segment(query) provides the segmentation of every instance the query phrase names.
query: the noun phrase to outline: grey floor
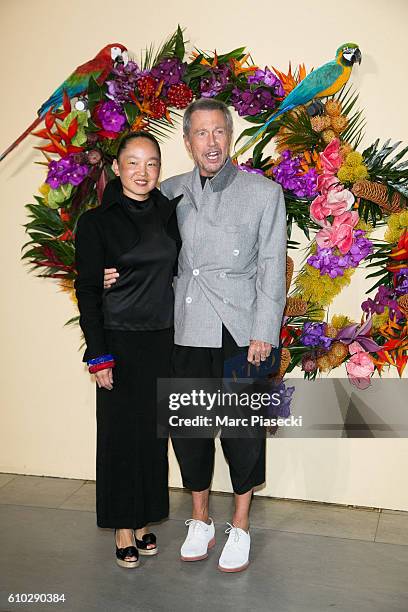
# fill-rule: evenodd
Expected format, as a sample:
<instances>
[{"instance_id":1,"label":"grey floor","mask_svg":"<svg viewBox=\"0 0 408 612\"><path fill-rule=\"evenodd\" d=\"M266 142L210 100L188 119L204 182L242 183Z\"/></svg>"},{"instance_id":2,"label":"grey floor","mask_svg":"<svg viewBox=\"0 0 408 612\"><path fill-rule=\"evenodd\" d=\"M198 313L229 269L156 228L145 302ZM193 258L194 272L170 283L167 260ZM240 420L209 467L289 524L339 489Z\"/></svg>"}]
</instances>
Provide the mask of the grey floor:
<instances>
[{"instance_id":1,"label":"grey floor","mask_svg":"<svg viewBox=\"0 0 408 612\"><path fill-rule=\"evenodd\" d=\"M212 514L215 520L217 543L206 561L185 564L179 560L179 547L186 533L184 520L189 517L189 495L182 491L171 491L171 519L155 527L161 551L157 557L142 560L141 566L134 570L120 569L113 560L113 532L96 528L94 508L95 484L89 481L0 474L0 612L22 609L33 611L57 609L80 612L140 611L144 612L233 611L318 612L322 611L373 612L408 612L408 513L348 508L323 504L258 498L254 500L251 515L251 566L241 574L223 574L217 570L217 561L226 537L224 523L231 515L231 495L212 494ZM9 593L65 593L65 603L53 604L8 603Z\"/></svg>"}]
</instances>

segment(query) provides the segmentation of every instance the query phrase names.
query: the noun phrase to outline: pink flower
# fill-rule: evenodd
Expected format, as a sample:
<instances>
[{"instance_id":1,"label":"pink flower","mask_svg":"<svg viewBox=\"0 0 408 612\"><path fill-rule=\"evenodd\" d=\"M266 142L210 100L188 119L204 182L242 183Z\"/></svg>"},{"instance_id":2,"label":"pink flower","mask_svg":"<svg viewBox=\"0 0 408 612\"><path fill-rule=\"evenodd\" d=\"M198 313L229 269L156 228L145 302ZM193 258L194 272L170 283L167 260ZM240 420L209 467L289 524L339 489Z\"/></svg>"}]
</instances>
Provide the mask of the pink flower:
<instances>
[{"instance_id":1,"label":"pink flower","mask_svg":"<svg viewBox=\"0 0 408 612\"><path fill-rule=\"evenodd\" d=\"M353 242L353 229L360 219L357 211L346 211L335 217L332 225L328 224L316 234L316 243L322 248L332 248L337 246L340 251L343 255L349 251Z\"/></svg>"},{"instance_id":2,"label":"pink flower","mask_svg":"<svg viewBox=\"0 0 408 612\"><path fill-rule=\"evenodd\" d=\"M374 364L369 354L362 347L358 342L355 341L349 345L349 351L352 356L346 364L346 368L350 382L360 389L366 389L370 384L370 379L371 375L374 371Z\"/></svg>"},{"instance_id":3,"label":"pink flower","mask_svg":"<svg viewBox=\"0 0 408 612\"><path fill-rule=\"evenodd\" d=\"M327 222L325 222L325 218L331 215L336 217L343 214L343 213L351 208L354 202L354 196L351 191L344 189L339 185L332 187L325 193L315 198L310 207L310 215L315 222L323 227L327 227Z\"/></svg>"},{"instance_id":4,"label":"pink flower","mask_svg":"<svg viewBox=\"0 0 408 612\"><path fill-rule=\"evenodd\" d=\"M334 174L338 171L342 163L342 157L340 151L340 142L338 138L335 138L328 144L324 150L320 155L321 164L324 172Z\"/></svg>"},{"instance_id":5,"label":"pink flower","mask_svg":"<svg viewBox=\"0 0 408 612\"><path fill-rule=\"evenodd\" d=\"M323 194L328 192L331 188L339 184L337 177L331 173L324 172L318 176L317 181L317 188L319 192Z\"/></svg>"}]
</instances>

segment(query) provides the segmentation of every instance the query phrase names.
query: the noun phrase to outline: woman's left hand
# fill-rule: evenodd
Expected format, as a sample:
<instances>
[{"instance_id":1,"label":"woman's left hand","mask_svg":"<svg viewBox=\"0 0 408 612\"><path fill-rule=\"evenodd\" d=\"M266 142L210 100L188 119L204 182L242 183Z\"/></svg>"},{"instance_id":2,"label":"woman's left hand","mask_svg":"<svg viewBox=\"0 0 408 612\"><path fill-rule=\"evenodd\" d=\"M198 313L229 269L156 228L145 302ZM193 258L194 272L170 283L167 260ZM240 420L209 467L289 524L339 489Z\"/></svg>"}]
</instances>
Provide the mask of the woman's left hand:
<instances>
[{"instance_id":1,"label":"woman's left hand","mask_svg":"<svg viewBox=\"0 0 408 612\"><path fill-rule=\"evenodd\" d=\"M113 390L113 375L112 368L106 368L95 373L96 382L99 388L104 388L108 390Z\"/></svg>"}]
</instances>

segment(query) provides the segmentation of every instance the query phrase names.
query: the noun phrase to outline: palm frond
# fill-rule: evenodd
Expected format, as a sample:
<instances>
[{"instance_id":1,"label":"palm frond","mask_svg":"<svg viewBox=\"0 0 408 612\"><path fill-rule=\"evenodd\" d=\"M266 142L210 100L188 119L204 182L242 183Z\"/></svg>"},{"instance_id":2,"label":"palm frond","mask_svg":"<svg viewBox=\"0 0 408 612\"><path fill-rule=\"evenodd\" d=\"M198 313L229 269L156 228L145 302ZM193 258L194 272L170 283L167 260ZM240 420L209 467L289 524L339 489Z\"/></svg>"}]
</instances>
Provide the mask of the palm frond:
<instances>
[{"instance_id":1,"label":"palm frond","mask_svg":"<svg viewBox=\"0 0 408 612\"><path fill-rule=\"evenodd\" d=\"M180 34L181 36L181 42L183 43L181 26L178 26L177 30L165 40L163 44L156 50L152 44L141 52L141 60L140 64L143 70L149 70L155 65L159 63L164 59L174 57L176 53L176 46L178 45L180 50Z\"/></svg>"},{"instance_id":2,"label":"palm frond","mask_svg":"<svg viewBox=\"0 0 408 612\"><path fill-rule=\"evenodd\" d=\"M354 89L353 85L346 85L336 94L332 98L340 103L342 108L341 114L348 118L348 125L341 135L341 139L349 143L355 150L361 142L364 136L364 130L366 123L363 110L357 109L355 107L359 98L359 94Z\"/></svg>"},{"instance_id":3,"label":"palm frond","mask_svg":"<svg viewBox=\"0 0 408 612\"><path fill-rule=\"evenodd\" d=\"M390 200L395 190L408 199L408 160L401 161L404 156L408 153L408 146L404 147L390 159L390 157L398 148L402 143L402 141L397 141L391 145L391 139L386 140L380 148L379 144L378 138L371 146L364 150L362 154L369 171L370 179L376 181L380 182L388 186Z\"/></svg>"}]
</instances>

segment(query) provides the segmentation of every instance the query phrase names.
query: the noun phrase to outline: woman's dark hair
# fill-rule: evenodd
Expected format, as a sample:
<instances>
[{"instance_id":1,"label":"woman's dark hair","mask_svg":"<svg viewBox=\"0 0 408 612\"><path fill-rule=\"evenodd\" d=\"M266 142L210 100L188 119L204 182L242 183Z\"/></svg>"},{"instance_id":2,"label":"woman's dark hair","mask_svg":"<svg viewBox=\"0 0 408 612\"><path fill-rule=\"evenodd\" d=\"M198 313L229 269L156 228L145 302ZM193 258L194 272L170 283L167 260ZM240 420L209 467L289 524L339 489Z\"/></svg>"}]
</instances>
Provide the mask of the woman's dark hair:
<instances>
[{"instance_id":1,"label":"woman's dark hair","mask_svg":"<svg viewBox=\"0 0 408 612\"><path fill-rule=\"evenodd\" d=\"M129 142L135 139L140 138L144 138L149 140L156 146L160 161L161 159L161 152L159 143L155 137L148 132L142 131L135 131L137 132L132 132L123 137L120 142L118 148L116 156L118 160L122 152L126 147Z\"/></svg>"}]
</instances>

